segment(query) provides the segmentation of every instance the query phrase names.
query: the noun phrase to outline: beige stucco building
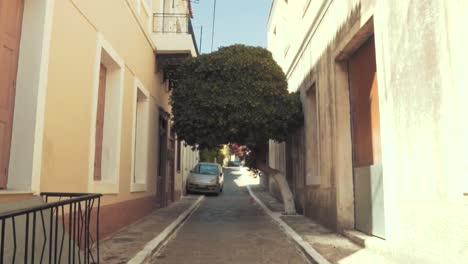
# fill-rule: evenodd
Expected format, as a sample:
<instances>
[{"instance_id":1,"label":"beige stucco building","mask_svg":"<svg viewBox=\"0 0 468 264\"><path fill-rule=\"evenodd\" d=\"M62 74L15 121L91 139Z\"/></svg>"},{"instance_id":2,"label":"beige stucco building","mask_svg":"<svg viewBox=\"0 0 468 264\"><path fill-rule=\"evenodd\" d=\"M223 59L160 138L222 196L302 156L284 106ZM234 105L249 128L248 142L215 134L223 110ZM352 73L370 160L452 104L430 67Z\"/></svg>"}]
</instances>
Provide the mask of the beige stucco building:
<instances>
[{"instance_id":1,"label":"beige stucco building","mask_svg":"<svg viewBox=\"0 0 468 264\"><path fill-rule=\"evenodd\" d=\"M466 88L468 68L466 48L468 1L450 1L322 0L318 1L304 0L296 1L274 0L268 23L268 47L286 74L290 91L300 90L305 114L304 128L294 132L285 144L270 143L269 164L286 172L300 212L324 225L346 234L348 230L356 230L369 235L370 247L402 263L462 263L468 259L468 172L468 125L466 121L468 92Z\"/></svg>"},{"instance_id":2,"label":"beige stucco building","mask_svg":"<svg viewBox=\"0 0 468 264\"><path fill-rule=\"evenodd\" d=\"M183 193L183 177L197 161L198 154L177 140L177 136L171 131L169 97L173 78L171 67L182 58L196 56L198 52L190 22L191 14L190 1L136 0L0 0L1 67L0 96L1 119L0 124L0 202L14 202L27 199L42 192L102 193L101 216L101 238L140 218L155 208L164 206L179 199Z\"/></svg>"}]
</instances>

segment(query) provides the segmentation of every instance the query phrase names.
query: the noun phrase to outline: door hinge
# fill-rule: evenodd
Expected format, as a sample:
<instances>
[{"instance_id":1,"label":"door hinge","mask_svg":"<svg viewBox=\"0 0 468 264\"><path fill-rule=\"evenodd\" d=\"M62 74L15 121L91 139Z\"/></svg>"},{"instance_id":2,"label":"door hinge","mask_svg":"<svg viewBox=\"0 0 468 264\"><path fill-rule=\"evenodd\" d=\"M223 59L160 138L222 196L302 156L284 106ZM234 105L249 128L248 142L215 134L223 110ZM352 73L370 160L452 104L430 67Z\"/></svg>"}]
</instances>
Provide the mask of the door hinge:
<instances>
[{"instance_id":1,"label":"door hinge","mask_svg":"<svg viewBox=\"0 0 468 264\"><path fill-rule=\"evenodd\" d=\"M8 171L9 173L8 168L9 167L5 167L4 171L5 169L5 176L8 177Z\"/></svg>"}]
</instances>

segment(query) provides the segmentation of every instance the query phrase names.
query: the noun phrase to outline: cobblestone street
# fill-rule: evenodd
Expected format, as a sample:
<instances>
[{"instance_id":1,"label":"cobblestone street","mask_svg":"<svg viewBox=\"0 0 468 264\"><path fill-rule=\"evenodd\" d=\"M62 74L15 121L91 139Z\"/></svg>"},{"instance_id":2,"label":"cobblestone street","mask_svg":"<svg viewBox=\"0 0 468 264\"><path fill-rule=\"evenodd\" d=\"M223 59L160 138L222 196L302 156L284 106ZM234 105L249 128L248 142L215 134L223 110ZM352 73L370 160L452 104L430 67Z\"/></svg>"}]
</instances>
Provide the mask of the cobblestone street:
<instances>
[{"instance_id":1,"label":"cobblestone street","mask_svg":"<svg viewBox=\"0 0 468 264\"><path fill-rule=\"evenodd\" d=\"M305 258L286 236L254 202L250 197L245 187L241 185L240 172L236 169L225 169L225 184L223 192L218 196L208 196L200 206L170 241L153 258L151 263L165 263L169 264L184 263L243 263L308 263Z\"/></svg>"}]
</instances>

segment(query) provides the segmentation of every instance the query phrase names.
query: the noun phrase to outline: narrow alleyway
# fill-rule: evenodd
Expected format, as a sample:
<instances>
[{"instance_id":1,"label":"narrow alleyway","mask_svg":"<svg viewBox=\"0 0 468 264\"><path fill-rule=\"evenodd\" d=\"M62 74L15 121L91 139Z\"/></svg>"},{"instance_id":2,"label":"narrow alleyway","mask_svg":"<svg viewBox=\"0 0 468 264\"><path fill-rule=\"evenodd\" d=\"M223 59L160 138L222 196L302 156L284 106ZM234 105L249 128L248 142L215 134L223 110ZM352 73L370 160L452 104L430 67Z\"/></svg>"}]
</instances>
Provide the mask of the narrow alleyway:
<instances>
[{"instance_id":1,"label":"narrow alleyway","mask_svg":"<svg viewBox=\"0 0 468 264\"><path fill-rule=\"evenodd\" d=\"M305 258L285 235L253 201L248 194L246 188L241 186L240 171L236 169L225 169L225 185L223 193L218 196L208 196L200 206L177 233L173 239L153 257L152 263L165 263L169 264L188 263L198 264L213 263L237 263L241 264L254 263L279 263L283 264L290 263L308 263Z\"/></svg>"}]
</instances>

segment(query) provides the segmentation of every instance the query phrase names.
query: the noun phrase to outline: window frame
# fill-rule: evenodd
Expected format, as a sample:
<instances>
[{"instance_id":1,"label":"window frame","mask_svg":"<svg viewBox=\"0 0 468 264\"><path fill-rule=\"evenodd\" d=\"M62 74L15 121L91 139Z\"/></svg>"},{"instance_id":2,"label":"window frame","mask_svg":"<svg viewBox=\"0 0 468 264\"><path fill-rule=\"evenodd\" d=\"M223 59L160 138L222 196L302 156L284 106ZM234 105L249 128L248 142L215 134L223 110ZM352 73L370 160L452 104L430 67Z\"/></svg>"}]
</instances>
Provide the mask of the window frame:
<instances>
[{"instance_id":1,"label":"window frame","mask_svg":"<svg viewBox=\"0 0 468 264\"><path fill-rule=\"evenodd\" d=\"M310 148L314 146L309 145L310 141L308 140L314 140L315 144L315 150L311 151L314 151L316 156L315 173L308 170L309 167L308 162L310 162L310 157L306 154L306 172L304 184L306 186L317 186L328 187L330 183L329 184L329 179L324 178L324 175L321 175L321 153L320 130L321 126L320 121L320 114L319 95L318 84L316 80L316 76L314 71L312 80L306 84L305 97L306 109L309 114L313 107L316 116L312 118L308 116L305 117L305 124L304 128L306 148ZM311 139L311 133L310 129L315 129L315 139ZM312 121L315 123L310 123Z\"/></svg>"},{"instance_id":2,"label":"window frame","mask_svg":"<svg viewBox=\"0 0 468 264\"><path fill-rule=\"evenodd\" d=\"M102 33L98 32L96 38L96 52L94 74L94 81L92 95L89 140L88 182L88 192L96 192L106 194L115 194L119 193L120 166L120 157L122 126L125 62L116 51L104 37ZM110 102L105 106L104 122L103 153L105 148L109 149L108 153L111 153L109 160L102 160L101 169L105 168L108 172L102 174L100 181L94 181L94 171L96 128L97 109L99 86L99 79L101 62L108 68L106 91L106 102Z\"/></svg>"},{"instance_id":3,"label":"window frame","mask_svg":"<svg viewBox=\"0 0 468 264\"><path fill-rule=\"evenodd\" d=\"M139 79L135 78L133 87L132 122L132 144L131 161L130 188L130 192L143 192L147 191L147 183L149 174L148 170L149 160L148 162L149 140L149 126L150 104L150 95L148 90L147 90ZM147 124L142 128L143 138L140 146L138 144L137 139L137 134L139 134L138 125L138 116L139 112L138 106L141 102L144 113L141 113L143 119L142 123ZM146 154L141 157L143 161L137 161L139 152ZM140 102L139 93L144 97ZM137 171L144 170L142 175L139 171L137 175ZM136 168L141 165L144 168ZM138 149L141 147L142 150Z\"/></svg>"}]
</instances>

